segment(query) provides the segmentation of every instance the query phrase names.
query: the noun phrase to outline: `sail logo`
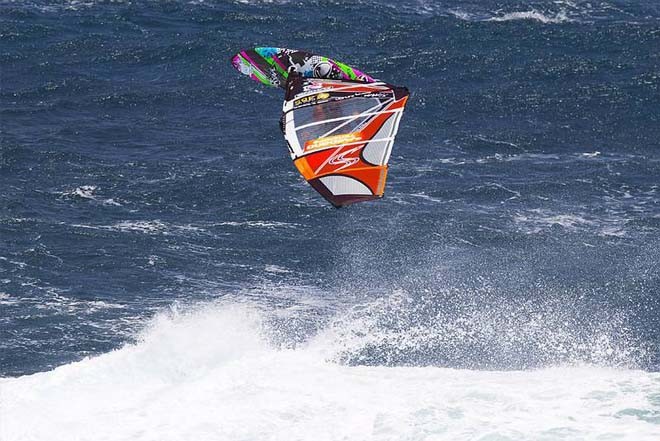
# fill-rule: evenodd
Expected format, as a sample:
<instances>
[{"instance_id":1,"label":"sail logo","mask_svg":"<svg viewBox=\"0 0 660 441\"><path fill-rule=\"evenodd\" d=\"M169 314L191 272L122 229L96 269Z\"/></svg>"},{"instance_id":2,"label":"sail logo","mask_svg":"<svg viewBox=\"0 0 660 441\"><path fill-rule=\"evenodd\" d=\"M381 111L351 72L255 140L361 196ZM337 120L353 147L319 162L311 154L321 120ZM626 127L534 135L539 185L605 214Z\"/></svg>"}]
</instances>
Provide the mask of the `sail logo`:
<instances>
[{"instance_id":1,"label":"sail logo","mask_svg":"<svg viewBox=\"0 0 660 441\"><path fill-rule=\"evenodd\" d=\"M358 142L362 140L362 136L360 132L352 132L350 133L337 135L318 138L313 140L307 141L305 144L305 151L307 152L324 148L338 146L351 143Z\"/></svg>"},{"instance_id":2,"label":"sail logo","mask_svg":"<svg viewBox=\"0 0 660 441\"><path fill-rule=\"evenodd\" d=\"M360 160L359 156L347 156L360 151L361 147L362 146L358 146L343 152L338 153L335 154L329 159L328 164L340 167L335 170L336 171L349 167L355 164Z\"/></svg>"},{"instance_id":3,"label":"sail logo","mask_svg":"<svg viewBox=\"0 0 660 441\"><path fill-rule=\"evenodd\" d=\"M329 155L321 165L316 168L314 174L319 175L323 170L323 173L330 173L339 171L345 169L354 165L360 161L360 152L363 146L363 144L345 149L345 146L341 146ZM356 152L357 156L353 156ZM325 170L327 168L330 170Z\"/></svg>"}]
</instances>

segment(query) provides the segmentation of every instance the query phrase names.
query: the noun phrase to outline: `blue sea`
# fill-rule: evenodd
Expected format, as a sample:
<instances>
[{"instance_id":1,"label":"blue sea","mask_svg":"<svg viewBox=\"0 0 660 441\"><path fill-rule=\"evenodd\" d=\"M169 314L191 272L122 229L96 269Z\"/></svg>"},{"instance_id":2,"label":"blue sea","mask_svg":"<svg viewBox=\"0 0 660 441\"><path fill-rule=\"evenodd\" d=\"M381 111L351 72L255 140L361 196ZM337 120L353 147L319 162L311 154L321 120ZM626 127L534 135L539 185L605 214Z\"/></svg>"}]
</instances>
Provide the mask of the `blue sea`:
<instances>
[{"instance_id":1,"label":"blue sea","mask_svg":"<svg viewBox=\"0 0 660 441\"><path fill-rule=\"evenodd\" d=\"M656 0L409 0L65 1L1 0L0 5L0 441L115 440L322 440L500 441L605 440L656 441L660 439L660 3ZM412 92L390 160L385 198L335 210L298 175L279 129L283 93L240 76L229 63L236 51L256 46L289 47L327 55Z\"/></svg>"}]
</instances>

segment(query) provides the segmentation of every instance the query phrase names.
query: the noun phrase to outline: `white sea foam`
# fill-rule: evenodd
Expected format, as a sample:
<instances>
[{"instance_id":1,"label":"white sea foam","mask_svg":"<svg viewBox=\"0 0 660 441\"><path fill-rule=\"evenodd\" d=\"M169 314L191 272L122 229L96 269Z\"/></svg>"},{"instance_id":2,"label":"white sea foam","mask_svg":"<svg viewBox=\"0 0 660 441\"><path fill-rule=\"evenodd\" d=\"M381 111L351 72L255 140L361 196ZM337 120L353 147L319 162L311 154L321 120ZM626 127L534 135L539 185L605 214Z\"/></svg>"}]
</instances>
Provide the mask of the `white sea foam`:
<instances>
[{"instance_id":1,"label":"white sea foam","mask_svg":"<svg viewBox=\"0 0 660 441\"><path fill-rule=\"evenodd\" d=\"M122 206L122 204L118 202L114 199L113 198L109 198L102 201L104 205L117 206Z\"/></svg>"},{"instance_id":2,"label":"white sea foam","mask_svg":"<svg viewBox=\"0 0 660 441\"><path fill-rule=\"evenodd\" d=\"M534 20L542 23L549 24L563 23L572 21L566 14L565 12L559 12L553 15L547 15L532 9L531 11L525 11L505 13L505 14L487 19L486 21L502 22L520 20Z\"/></svg>"},{"instance_id":3,"label":"white sea foam","mask_svg":"<svg viewBox=\"0 0 660 441\"><path fill-rule=\"evenodd\" d=\"M18 303L17 299L12 298L12 296L4 292L0 291L0 305L12 305Z\"/></svg>"},{"instance_id":4,"label":"white sea foam","mask_svg":"<svg viewBox=\"0 0 660 441\"><path fill-rule=\"evenodd\" d=\"M285 274L286 273L291 273L291 271L283 267L276 265L271 264L267 264L264 269L266 272L273 273Z\"/></svg>"},{"instance_id":5,"label":"white sea foam","mask_svg":"<svg viewBox=\"0 0 660 441\"><path fill-rule=\"evenodd\" d=\"M124 232L138 232L150 234L162 232L166 232L168 228L166 224L158 220L152 221L123 221L115 224L107 228L107 229L123 231Z\"/></svg>"},{"instance_id":6,"label":"white sea foam","mask_svg":"<svg viewBox=\"0 0 660 441\"><path fill-rule=\"evenodd\" d=\"M544 215L538 210L531 211L536 214L535 216L530 213L526 214L520 214L515 217L515 221L519 223L530 223L534 225L531 232L540 232L546 227L557 225L570 230L575 230L582 225L594 225L594 222L578 215L566 214L552 214Z\"/></svg>"},{"instance_id":7,"label":"white sea foam","mask_svg":"<svg viewBox=\"0 0 660 441\"><path fill-rule=\"evenodd\" d=\"M16 266L20 268L24 268L27 267L27 263L10 259L3 256L0 256L0 260Z\"/></svg>"},{"instance_id":8,"label":"white sea foam","mask_svg":"<svg viewBox=\"0 0 660 441\"><path fill-rule=\"evenodd\" d=\"M656 441L658 433L660 374L595 367L559 367L533 371L492 372L423 367L348 366L329 361L327 355L337 349L326 333L295 349L277 349L268 342L264 313L249 305L227 304L203 307L192 313L157 316L136 345L30 376L0 379L0 437L3 441L30 440L264 440L464 440L487 439L527 440L606 439Z\"/></svg>"},{"instance_id":9,"label":"white sea foam","mask_svg":"<svg viewBox=\"0 0 660 441\"><path fill-rule=\"evenodd\" d=\"M111 225L97 225L75 224L71 224L72 227L88 229L127 232L135 232L147 234L160 234L167 235L181 233L201 233L206 232L204 228L190 224L184 225L178 225L170 224L157 220L139 221L121 221Z\"/></svg>"},{"instance_id":10,"label":"white sea foam","mask_svg":"<svg viewBox=\"0 0 660 441\"><path fill-rule=\"evenodd\" d=\"M76 196L87 199L94 199L94 193L97 189L97 186L85 185L76 188L68 192L64 192L63 195L67 195Z\"/></svg>"},{"instance_id":11,"label":"white sea foam","mask_svg":"<svg viewBox=\"0 0 660 441\"><path fill-rule=\"evenodd\" d=\"M228 226L238 227L261 228L267 229L288 228L295 228L300 226L299 224L283 222L273 221L223 221L215 224L215 225Z\"/></svg>"},{"instance_id":12,"label":"white sea foam","mask_svg":"<svg viewBox=\"0 0 660 441\"><path fill-rule=\"evenodd\" d=\"M418 193L413 193L409 194L410 197L417 198L427 201L435 203L441 203L445 202L443 199L439 198L435 198L426 194L422 192Z\"/></svg>"},{"instance_id":13,"label":"white sea foam","mask_svg":"<svg viewBox=\"0 0 660 441\"><path fill-rule=\"evenodd\" d=\"M447 13L455 17L465 21L473 21L475 20L474 15L468 12L462 10L454 9L448 9Z\"/></svg>"},{"instance_id":14,"label":"white sea foam","mask_svg":"<svg viewBox=\"0 0 660 441\"><path fill-rule=\"evenodd\" d=\"M40 286L34 282L29 285L40 293L33 297L26 296L16 297L10 297L10 302L28 304L37 309L42 310L46 310L60 314L75 314L78 318L104 310L113 310L126 308L125 304L118 303L100 300L81 300L74 297L70 297L56 288L45 286Z\"/></svg>"},{"instance_id":15,"label":"white sea foam","mask_svg":"<svg viewBox=\"0 0 660 441\"><path fill-rule=\"evenodd\" d=\"M605 216L591 216L583 213L575 214L550 212L549 210L535 209L524 211L514 216L514 221L520 230L529 234L535 234L543 232L552 227L557 226L569 231L589 231L601 236L613 236L622 237L626 236L625 224L630 219L623 217L618 217L613 215Z\"/></svg>"},{"instance_id":16,"label":"white sea foam","mask_svg":"<svg viewBox=\"0 0 660 441\"><path fill-rule=\"evenodd\" d=\"M70 190L68 190L57 192L61 197L68 198L75 198L86 199L100 202L104 205L109 206L122 206L122 204L116 200L112 198L100 199L96 193L99 187L91 185L83 185Z\"/></svg>"},{"instance_id":17,"label":"white sea foam","mask_svg":"<svg viewBox=\"0 0 660 441\"><path fill-rule=\"evenodd\" d=\"M501 22L523 20L530 20L548 24L554 24L577 21L577 17L582 18L592 12L592 8L577 5L567 2L555 1L555 8L561 9L553 11L541 11L534 9L534 5L529 5L530 10L505 12L500 9L490 10L487 5L477 3L464 3L457 7L448 7L446 3L429 0L419 0L412 5L393 3L388 3L389 6L399 10L412 11L418 14L450 16L469 22Z\"/></svg>"},{"instance_id":18,"label":"white sea foam","mask_svg":"<svg viewBox=\"0 0 660 441\"><path fill-rule=\"evenodd\" d=\"M236 3L243 4L251 5L272 4L277 4L279 5L286 4L290 3L290 0L235 0Z\"/></svg>"}]
</instances>

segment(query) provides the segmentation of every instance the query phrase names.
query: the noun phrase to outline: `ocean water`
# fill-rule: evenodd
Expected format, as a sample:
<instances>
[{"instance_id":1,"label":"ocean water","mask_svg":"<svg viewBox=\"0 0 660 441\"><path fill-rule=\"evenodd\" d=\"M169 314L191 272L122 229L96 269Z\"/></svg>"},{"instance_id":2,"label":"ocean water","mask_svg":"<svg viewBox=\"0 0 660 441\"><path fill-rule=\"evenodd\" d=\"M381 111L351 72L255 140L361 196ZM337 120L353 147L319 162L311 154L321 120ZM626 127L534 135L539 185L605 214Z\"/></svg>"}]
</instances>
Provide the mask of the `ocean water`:
<instances>
[{"instance_id":1,"label":"ocean water","mask_svg":"<svg viewBox=\"0 0 660 441\"><path fill-rule=\"evenodd\" d=\"M312 1L25 1L0 1L0 441L21 440L650 440L660 440L660 3L654 0ZM259 45L300 48L336 58L390 83L407 86L412 92L391 157L385 199L336 210L328 205L294 170L278 126L283 92L256 84L233 70L229 58L240 49Z\"/></svg>"}]
</instances>

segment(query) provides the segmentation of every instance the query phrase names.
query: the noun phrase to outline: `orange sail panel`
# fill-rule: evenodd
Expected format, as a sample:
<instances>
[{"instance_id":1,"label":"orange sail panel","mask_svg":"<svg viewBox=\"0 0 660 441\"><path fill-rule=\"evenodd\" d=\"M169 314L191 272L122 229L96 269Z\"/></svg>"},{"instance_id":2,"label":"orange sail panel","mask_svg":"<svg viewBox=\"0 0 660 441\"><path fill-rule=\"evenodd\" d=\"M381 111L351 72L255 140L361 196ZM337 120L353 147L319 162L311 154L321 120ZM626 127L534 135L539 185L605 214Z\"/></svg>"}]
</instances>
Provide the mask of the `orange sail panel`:
<instances>
[{"instance_id":1,"label":"orange sail panel","mask_svg":"<svg viewBox=\"0 0 660 441\"><path fill-rule=\"evenodd\" d=\"M336 207L383 197L388 163L398 126L409 95L407 88L394 86L381 82L366 83L347 80L330 80L290 75L286 85L286 95L283 107L282 126L294 163L301 174L317 191Z\"/></svg>"}]
</instances>

